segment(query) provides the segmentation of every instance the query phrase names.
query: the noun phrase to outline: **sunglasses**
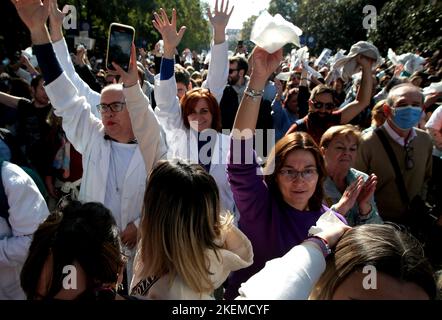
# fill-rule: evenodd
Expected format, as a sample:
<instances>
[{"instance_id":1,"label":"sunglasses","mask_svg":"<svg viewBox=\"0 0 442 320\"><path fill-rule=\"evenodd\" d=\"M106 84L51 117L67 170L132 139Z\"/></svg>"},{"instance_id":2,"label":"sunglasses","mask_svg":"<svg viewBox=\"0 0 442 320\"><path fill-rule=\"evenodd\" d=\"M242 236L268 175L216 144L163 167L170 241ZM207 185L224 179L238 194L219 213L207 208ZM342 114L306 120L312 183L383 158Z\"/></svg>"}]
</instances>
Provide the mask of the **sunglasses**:
<instances>
[{"instance_id":1,"label":"sunglasses","mask_svg":"<svg viewBox=\"0 0 442 320\"><path fill-rule=\"evenodd\" d=\"M335 108L335 104L333 103L325 103L314 101L313 100L313 104L316 110L317 108L318 110L324 108L327 110L333 110Z\"/></svg>"}]
</instances>

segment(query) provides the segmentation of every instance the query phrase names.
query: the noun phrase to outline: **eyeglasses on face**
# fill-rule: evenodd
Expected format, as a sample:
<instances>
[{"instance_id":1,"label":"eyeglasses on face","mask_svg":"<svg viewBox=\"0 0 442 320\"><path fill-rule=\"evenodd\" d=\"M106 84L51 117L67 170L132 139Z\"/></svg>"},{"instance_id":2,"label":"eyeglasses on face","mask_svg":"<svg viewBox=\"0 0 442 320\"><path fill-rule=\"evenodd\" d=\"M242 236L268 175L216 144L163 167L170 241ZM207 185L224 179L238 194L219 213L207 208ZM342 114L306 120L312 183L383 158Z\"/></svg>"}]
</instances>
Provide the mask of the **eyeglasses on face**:
<instances>
[{"instance_id":1,"label":"eyeglasses on face","mask_svg":"<svg viewBox=\"0 0 442 320\"><path fill-rule=\"evenodd\" d=\"M335 108L335 104L333 103L324 103L316 101L312 100L314 101L312 101L315 108L316 109L321 109L325 107L326 110L333 110Z\"/></svg>"},{"instance_id":2,"label":"eyeglasses on face","mask_svg":"<svg viewBox=\"0 0 442 320\"><path fill-rule=\"evenodd\" d=\"M306 181L311 181L316 177L318 173L316 168L311 168L301 171L299 171L291 169L281 169L279 172L282 177L286 180L290 182L293 181L299 177Z\"/></svg>"},{"instance_id":3,"label":"eyeglasses on face","mask_svg":"<svg viewBox=\"0 0 442 320\"><path fill-rule=\"evenodd\" d=\"M410 170L414 168L413 151L413 147L409 145L405 147L405 153L406 151L405 158L405 166L407 170Z\"/></svg>"},{"instance_id":4,"label":"eyeglasses on face","mask_svg":"<svg viewBox=\"0 0 442 320\"><path fill-rule=\"evenodd\" d=\"M108 104L102 103L98 105L97 104L97 108L100 113L104 113L109 111L110 110L113 112L121 112L123 109L126 103L124 102L115 102Z\"/></svg>"},{"instance_id":5,"label":"eyeglasses on face","mask_svg":"<svg viewBox=\"0 0 442 320\"><path fill-rule=\"evenodd\" d=\"M239 69L229 69L229 74L231 74L235 71L239 71Z\"/></svg>"}]
</instances>

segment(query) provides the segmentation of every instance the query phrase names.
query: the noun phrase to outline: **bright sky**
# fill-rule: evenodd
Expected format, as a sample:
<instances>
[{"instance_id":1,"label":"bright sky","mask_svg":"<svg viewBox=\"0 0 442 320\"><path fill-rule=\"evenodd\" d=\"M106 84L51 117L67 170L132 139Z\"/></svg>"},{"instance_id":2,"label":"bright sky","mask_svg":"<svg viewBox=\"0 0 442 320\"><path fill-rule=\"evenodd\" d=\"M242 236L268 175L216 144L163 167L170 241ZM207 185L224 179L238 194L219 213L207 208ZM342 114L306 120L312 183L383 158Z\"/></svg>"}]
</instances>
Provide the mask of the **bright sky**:
<instances>
[{"instance_id":1,"label":"bright sky","mask_svg":"<svg viewBox=\"0 0 442 320\"><path fill-rule=\"evenodd\" d=\"M255 15L259 15L260 11L268 8L270 0L230 0L230 8L233 4L235 7L234 11L230 19L227 29L242 29L242 24L251 16ZM215 0L203 0L204 2L208 2L213 10L215 4ZM222 0L219 0L220 5Z\"/></svg>"}]
</instances>

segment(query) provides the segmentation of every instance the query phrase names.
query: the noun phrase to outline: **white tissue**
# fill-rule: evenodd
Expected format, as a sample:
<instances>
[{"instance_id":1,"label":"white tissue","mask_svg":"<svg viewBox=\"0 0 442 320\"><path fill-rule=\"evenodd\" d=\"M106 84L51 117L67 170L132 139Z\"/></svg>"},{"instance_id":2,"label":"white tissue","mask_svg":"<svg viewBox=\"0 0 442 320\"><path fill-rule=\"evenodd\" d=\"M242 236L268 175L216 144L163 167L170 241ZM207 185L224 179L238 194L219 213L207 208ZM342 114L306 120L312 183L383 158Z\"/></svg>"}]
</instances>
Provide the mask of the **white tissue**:
<instances>
[{"instance_id":1,"label":"white tissue","mask_svg":"<svg viewBox=\"0 0 442 320\"><path fill-rule=\"evenodd\" d=\"M330 228L332 226L338 224L345 225L333 212L332 210L328 210L328 211L321 215L319 219L317 220L316 225L311 227L309 230L309 235L314 235L325 230Z\"/></svg>"},{"instance_id":2,"label":"white tissue","mask_svg":"<svg viewBox=\"0 0 442 320\"><path fill-rule=\"evenodd\" d=\"M273 17L265 10L257 19L251 33L251 41L271 54L278 50L288 43L292 43L299 47L300 47L300 43L299 36L302 35L302 30L286 20L279 14L278 14Z\"/></svg>"},{"instance_id":3,"label":"white tissue","mask_svg":"<svg viewBox=\"0 0 442 320\"><path fill-rule=\"evenodd\" d=\"M423 94L426 96L435 93L442 92L442 80L441 82L435 83L431 83L430 86L426 87L423 90Z\"/></svg>"}]
</instances>

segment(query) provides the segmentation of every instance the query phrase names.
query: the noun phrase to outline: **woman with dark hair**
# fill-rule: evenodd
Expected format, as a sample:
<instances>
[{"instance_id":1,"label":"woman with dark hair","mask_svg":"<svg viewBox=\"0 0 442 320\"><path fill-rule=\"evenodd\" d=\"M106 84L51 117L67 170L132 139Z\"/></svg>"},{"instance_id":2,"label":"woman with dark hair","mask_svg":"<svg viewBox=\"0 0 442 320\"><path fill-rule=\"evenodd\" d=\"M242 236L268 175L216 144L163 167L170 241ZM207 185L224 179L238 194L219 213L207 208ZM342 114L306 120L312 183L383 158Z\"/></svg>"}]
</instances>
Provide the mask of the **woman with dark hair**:
<instances>
[{"instance_id":1,"label":"woman with dark hair","mask_svg":"<svg viewBox=\"0 0 442 320\"><path fill-rule=\"evenodd\" d=\"M63 204L59 210L51 214L35 233L29 250L29 254L26 260L21 273L21 285L28 299L91 300L111 300L116 298L116 291L123 278L122 272L126 261L122 254L118 228L110 211L100 203L88 203L82 204L76 200L69 203Z\"/></svg>"},{"instance_id":2,"label":"woman with dark hair","mask_svg":"<svg viewBox=\"0 0 442 320\"><path fill-rule=\"evenodd\" d=\"M393 225L368 224L358 226L351 229L339 225L327 228L316 235L328 242L329 246L336 249L328 255L323 253L320 242L315 240L319 238L309 238L301 244L296 246L281 258L269 261L263 269L243 284L239 291L241 299L278 299L293 300L304 299L337 300L422 300L435 299L437 294L435 275L429 262L425 256L423 248L416 238Z\"/></svg>"},{"instance_id":3,"label":"woman with dark hair","mask_svg":"<svg viewBox=\"0 0 442 320\"><path fill-rule=\"evenodd\" d=\"M323 157L317 145L308 134L301 132L290 134L279 140L270 154L263 174L257 162L253 147L253 135L259 110L259 104L267 78L277 68L282 57L282 50L270 55L261 48L256 47L253 53L253 67L249 84L239 108L236 118L232 136L229 163L227 168L232 191L240 213L239 227L251 241L254 249L254 264L250 267L234 273L229 279L225 298L230 299L237 297L239 285L262 268L266 261L283 255L295 245L301 243L308 235L308 230L328 208L322 205L323 199L323 182L326 175Z\"/></svg>"}]
</instances>

